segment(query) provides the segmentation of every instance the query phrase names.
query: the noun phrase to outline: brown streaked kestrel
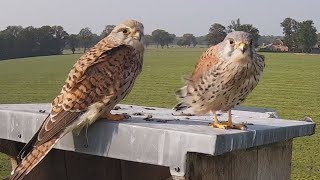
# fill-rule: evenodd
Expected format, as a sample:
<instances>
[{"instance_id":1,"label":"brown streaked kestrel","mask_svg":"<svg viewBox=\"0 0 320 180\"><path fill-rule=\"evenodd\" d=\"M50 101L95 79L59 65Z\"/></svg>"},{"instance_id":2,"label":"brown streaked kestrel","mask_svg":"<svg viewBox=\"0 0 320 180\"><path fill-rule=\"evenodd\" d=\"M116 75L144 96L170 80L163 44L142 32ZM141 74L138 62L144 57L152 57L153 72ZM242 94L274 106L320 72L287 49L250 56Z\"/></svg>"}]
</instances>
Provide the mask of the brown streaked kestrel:
<instances>
[{"instance_id":1,"label":"brown streaked kestrel","mask_svg":"<svg viewBox=\"0 0 320 180\"><path fill-rule=\"evenodd\" d=\"M245 129L246 127L245 123L238 125L233 124L232 121L231 109L242 102L257 85L260 79L265 66L264 57L256 53L253 43L252 35L248 33L240 31L236 31L228 34L222 42L206 50L200 58L190 78L186 80L186 85L176 92L178 100L181 102L173 108L178 111L189 109L198 114L204 114L210 111L214 114L214 120L210 125L217 128L224 128ZM228 111L228 121L219 122L216 113L218 110L224 111Z\"/></svg>"},{"instance_id":2,"label":"brown streaked kestrel","mask_svg":"<svg viewBox=\"0 0 320 180\"><path fill-rule=\"evenodd\" d=\"M108 120L123 120L129 117L125 115L114 115L109 113L117 103L118 103L130 92L137 77L142 70L144 50L144 46L141 40L144 29L142 23L134 20L127 20L114 28L110 35L100 41L77 61L70 72L66 81L59 95L53 100L50 113L44 121L39 130L21 151L17 157L23 159L12 174L11 180L21 180L41 161L57 142L61 138L70 131L74 131L78 135L83 127L87 127L93 123L99 118L104 118Z\"/></svg>"}]
</instances>

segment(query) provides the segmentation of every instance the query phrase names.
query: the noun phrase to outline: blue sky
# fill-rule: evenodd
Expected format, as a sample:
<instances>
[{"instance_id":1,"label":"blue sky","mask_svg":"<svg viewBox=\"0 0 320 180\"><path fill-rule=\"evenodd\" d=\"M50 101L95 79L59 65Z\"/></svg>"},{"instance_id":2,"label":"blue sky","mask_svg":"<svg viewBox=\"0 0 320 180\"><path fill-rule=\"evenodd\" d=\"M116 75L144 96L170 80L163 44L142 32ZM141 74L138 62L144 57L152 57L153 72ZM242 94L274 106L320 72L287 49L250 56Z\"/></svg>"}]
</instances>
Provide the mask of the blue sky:
<instances>
[{"instance_id":1,"label":"blue sky","mask_svg":"<svg viewBox=\"0 0 320 180\"><path fill-rule=\"evenodd\" d=\"M262 35L282 35L282 30L279 23L286 17L291 17L299 21L310 19L314 21L316 27L320 32L320 0L314 0L297 1L293 0L271 0L265 1L243 0L238 1L232 0L163 0L121 0L38 0L2 0L0 8L0 30L4 29L7 25L18 25L27 26L32 25L38 27L44 25L61 25L70 33L78 33L82 27L90 27L93 32L100 33L106 24L117 24L125 19L130 18L136 19L143 22L147 34L158 28L164 29L179 36L185 33L192 33L196 35L202 35L207 33L211 24L216 23L220 23L226 26L233 20L237 18L241 19L242 23L250 23L257 27Z\"/></svg>"}]
</instances>

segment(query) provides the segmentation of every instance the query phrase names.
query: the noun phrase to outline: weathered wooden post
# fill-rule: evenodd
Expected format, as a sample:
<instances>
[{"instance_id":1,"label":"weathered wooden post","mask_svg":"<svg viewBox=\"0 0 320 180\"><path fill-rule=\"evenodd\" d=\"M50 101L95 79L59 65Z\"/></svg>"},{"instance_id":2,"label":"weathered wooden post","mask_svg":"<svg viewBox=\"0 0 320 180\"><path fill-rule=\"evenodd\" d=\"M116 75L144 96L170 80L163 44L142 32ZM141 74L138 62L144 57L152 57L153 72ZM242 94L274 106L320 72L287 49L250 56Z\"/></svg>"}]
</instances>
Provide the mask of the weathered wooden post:
<instances>
[{"instance_id":1,"label":"weathered wooden post","mask_svg":"<svg viewBox=\"0 0 320 180\"><path fill-rule=\"evenodd\" d=\"M29 180L88 180L163 180L167 179L210 180L262 180L279 179L283 180L290 179L291 169L292 138L311 135L315 132L315 123L305 121L293 121L277 119L275 113L267 109L243 108L233 111L235 122L244 121L252 123L246 131L214 129L206 125L211 121L211 116L173 116L171 110L165 109L124 105L120 105L120 109L115 113L128 113L133 117L129 120L121 122L99 121L88 130L88 145L84 132L78 137L69 134L64 137L41 163L25 178ZM22 147L34 134L46 115L43 111L49 109L49 104L21 104L19 105L0 105L0 151L9 155L14 158ZM222 114L221 119L227 118Z\"/></svg>"}]
</instances>

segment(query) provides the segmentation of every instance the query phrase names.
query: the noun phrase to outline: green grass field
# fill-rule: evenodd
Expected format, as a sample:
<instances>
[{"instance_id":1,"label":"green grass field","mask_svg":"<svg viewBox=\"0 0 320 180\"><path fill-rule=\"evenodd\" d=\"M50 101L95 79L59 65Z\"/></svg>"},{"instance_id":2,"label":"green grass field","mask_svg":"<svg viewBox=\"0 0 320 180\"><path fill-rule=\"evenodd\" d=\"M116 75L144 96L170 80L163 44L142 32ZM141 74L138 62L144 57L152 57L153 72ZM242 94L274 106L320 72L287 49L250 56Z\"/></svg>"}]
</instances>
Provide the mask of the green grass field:
<instances>
[{"instance_id":1,"label":"green grass field","mask_svg":"<svg viewBox=\"0 0 320 180\"><path fill-rule=\"evenodd\" d=\"M262 81L243 105L249 106L273 108L277 110L282 118L291 119L301 119L306 115L312 117L316 122L320 123L320 56L285 54L266 53L266 69ZM60 55L62 56L40 57L4 61L0 61L0 103L20 103L49 102L59 92L69 70L79 55ZM131 94L126 98L124 103L164 107L172 107L176 102L174 95L175 90L182 85L181 76L190 74L198 57L204 49L171 49L157 50L153 49L146 52L143 72L138 79L136 84ZM320 135L316 134L310 137L299 138L294 141L293 161L292 165L293 169L292 179L320 179ZM10 164L8 159L5 155L0 155L0 178L10 173Z\"/></svg>"}]
</instances>

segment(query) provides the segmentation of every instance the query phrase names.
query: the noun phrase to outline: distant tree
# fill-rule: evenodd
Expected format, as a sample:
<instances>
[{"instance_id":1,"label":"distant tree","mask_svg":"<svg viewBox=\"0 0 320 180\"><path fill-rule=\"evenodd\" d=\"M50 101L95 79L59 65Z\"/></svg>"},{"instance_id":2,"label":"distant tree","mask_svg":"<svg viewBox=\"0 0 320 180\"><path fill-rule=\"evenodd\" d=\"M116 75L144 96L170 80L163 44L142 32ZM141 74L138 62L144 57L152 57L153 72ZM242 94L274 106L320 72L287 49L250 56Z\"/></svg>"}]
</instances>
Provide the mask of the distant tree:
<instances>
[{"instance_id":1,"label":"distant tree","mask_svg":"<svg viewBox=\"0 0 320 180\"><path fill-rule=\"evenodd\" d=\"M81 46L84 48L84 52L85 52L87 48L91 45L93 38L93 34L90 29L91 28L85 27L87 28L82 28L79 33L80 34L78 34Z\"/></svg>"},{"instance_id":2,"label":"distant tree","mask_svg":"<svg viewBox=\"0 0 320 180\"><path fill-rule=\"evenodd\" d=\"M39 49L40 51L39 45L37 32L37 28L35 28L31 26L24 28L19 34L17 40L18 47L16 47L16 48L19 53L17 57L22 57L35 56L39 55Z\"/></svg>"},{"instance_id":3,"label":"distant tree","mask_svg":"<svg viewBox=\"0 0 320 180\"><path fill-rule=\"evenodd\" d=\"M169 44L172 44L174 41L176 37L176 35L174 34L169 34L168 32L168 36L165 37L165 43L167 47L168 48L169 48Z\"/></svg>"},{"instance_id":4,"label":"distant tree","mask_svg":"<svg viewBox=\"0 0 320 180\"><path fill-rule=\"evenodd\" d=\"M50 26L43 26L37 29L37 41L39 53L41 55L53 55L60 54L60 48L58 45L57 41L55 40L54 33L55 33L53 28Z\"/></svg>"},{"instance_id":5,"label":"distant tree","mask_svg":"<svg viewBox=\"0 0 320 180\"><path fill-rule=\"evenodd\" d=\"M194 47L198 44L198 42L196 38L195 36L192 41L193 48Z\"/></svg>"},{"instance_id":6,"label":"distant tree","mask_svg":"<svg viewBox=\"0 0 320 180\"><path fill-rule=\"evenodd\" d=\"M242 31L247 32L251 34L252 34L254 42L255 47L259 46L258 45L258 43L259 37L260 37L258 28L255 27L251 24L242 24L241 25L240 20L238 17L238 19L234 21L235 20L231 21L231 23L228 27L228 32L237 31Z\"/></svg>"},{"instance_id":7,"label":"distant tree","mask_svg":"<svg viewBox=\"0 0 320 180\"><path fill-rule=\"evenodd\" d=\"M106 25L100 36L101 39L109 35L115 27L115 25Z\"/></svg>"},{"instance_id":8,"label":"distant tree","mask_svg":"<svg viewBox=\"0 0 320 180\"><path fill-rule=\"evenodd\" d=\"M208 45L208 42L207 35L202 36L196 37L196 41L197 41L199 45Z\"/></svg>"},{"instance_id":9,"label":"distant tree","mask_svg":"<svg viewBox=\"0 0 320 180\"><path fill-rule=\"evenodd\" d=\"M319 46L320 44L320 33L318 33L317 35L318 39L317 37L318 41Z\"/></svg>"},{"instance_id":10,"label":"distant tree","mask_svg":"<svg viewBox=\"0 0 320 180\"><path fill-rule=\"evenodd\" d=\"M227 34L227 32L226 28L222 25L218 23L215 23L210 27L209 32L207 36L208 44L211 45L215 45L223 41Z\"/></svg>"},{"instance_id":11,"label":"distant tree","mask_svg":"<svg viewBox=\"0 0 320 180\"><path fill-rule=\"evenodd\" d=\"M18 49L17 48L19 45L18 40L17 42L20 32L24 29L20 26L8 26L6 29L1 32L2 36L2 38L0 41L2 41L2 48L0 49L0 53L4 54L3 55L3 57L18 57L19 55L20 54ZM16 56L15 54L16 52Z\"/></svg>"},{"instance_id":12,"label":"distant tree","mask_svg":"<svg viewBox=\"0 0 320 180\"><path fill-rule=\"evenodd\" d=\"M56 43L56 46L58 46L60 50L60 54L62 54L63 50L65 47L67 40L67 39L69 35L63 28L62 26L53 26L52 28L54 32L53 33L54 38Z\"/></svg>"},{"instance_id":13,"label":"distant tree","mask_svg":"<svg viewBox=\"0 0 320 180\"><path fill-rule=\"evenodd\" d=\"M94 33L92 35L92 39L89 46L90 47L94 46L96 44L101 40L100 36Z\"/></svg>"},{"instance_id":14,"label":"distant tree","mask_svg":"<svg viewBox=\"0 0 320 180\"><path fill-rule=\"evenodd\" d=\"M300 23L299 24L298 33L297 31L298 37L299 45L301 49L305 52L309 53L311 50L311 48L315 46L318 40L317 39L317 33L316 35L317 30L315 26L314 28L314 24L312 20L307 20Z\"/></svg>"},{"instance_id":15,"label":"distant tree","mask_svg":"<svg viewBox=\"0 0 320 180\"><path fill-rule=\"evenodd\" d=\"M68 33L60 26L43 26L35 29L35 33L36 35L35 37L36 41L35 50L37 55L55 55L62 54L65 46L68 35Z\"/></svg>"},{"instance_id":16,"label":"distant tree","mask_svg":"<svg viewBox=\"0 0 320 180\"><path fill-rule=\"evenodd\" d=\"M23 29L23 27L21 26L9 26L2 32L6 35L14 38L17 38L19 34Z\"/></svg>"},{"instance_id":17,"label":"distant tree","mask_svg":"<svg viewBox=\"0 0 320 180\"><path fill-rule=\"evenodd\" d=\"M145 46L146 47L147 47L153 43L154 42L152 36L150 35L144 35L143 41Z\"/></svg>"},{"instance_id":18,"label":"distant tree","mask_svg":"<svg viewBox=\"0 0 320 180\"><path fill-rule=\"evenodd\" d=\"M299 23L295 20L291 18L287 18L282 22L280 24L283 29L284 38L284 42L287 47L288 47L289 51L294 51L294 49L298 47L298 33Z\"/></svg>"},{"instance_id":19,"label":"distant tree","mask_svg":"<svg viewBox=\"0 0 320 180\"><path fill-rule=\"evenodd\" d=\"M159 45L162 40L161 34L165 33L165 31L164 30L156 29L158 30L154 30L151 35L152 35L152 38L155 43L156 43L157 47L157 49Z\"/></svg>"},{"instance_id":20,"label":"distant tree","mask_svg":"<svg viewBox=\"0 0 320 180\"><path fill-rule=\"evenodd\" d=\"M0 32L0 59L7 59L25 57L47 55L52 55L61 54L65 46L66 40L68 35L61 26L43 26L39 28L35 28L31 26L24 28L20 26L8 26L6 29Z\"/></svg>"},{"instance_id":21,"label":"distant tree","mask_svg":"<svg viewBox=\"0 0 320 180\"><path fill-rule=\"evenodd\" d=\"M240 31L240 25L241 27L240 18L239 18L235 20L232 20L230 25L229 25L227 29L227 33L229 33L233 31Z\"/></svg>"},{"instance_id":22,"label":"distant tree","mask_svg":"<svg viewBox=\"0 0 320 180\"><path fill-rule=\"evenodd\" d=\"M68 44L73 54L75 53L76 46L77 47L79 47L79 40L78 35L74 34L71 34L68 38Z\"/></svg>"},{"instance_id":23,"label":"distant tree","mask_svg":"<svg viewBox=\"0 0 320 180\"><path fill-rule=\"evenodd\" d=\"M194 48L198 43L196 40L195 36L192 34L184 34L182 38L183 38L184 42L183 40L184 44L184 46L191 46L191 44Z\"/></svg>"},{"instance_id":24,"label":"distant tree","mask_svg":"<svg viewBox=\"0 0 320 180\"><path fill-rule=\"evenodd\" d=\"M151 35L152 35L153 40L156 44L158 49L159 44L160 46L161 41L164 41L161 39L163 39L162 37L163 35L166 31L159 29L155 30L154 30Z\"/></svg>"},{"instance_id":25,"label":"distant tree","mask_svg":"<svg viewBox=\"0 0 320 180\"><path fill-rule=\"evenodd\" d=\"M168 44L172 43L174 39L175 35L174 36L169 34L167 31L159 29L152 31L152 37L154 42L156 43L158 49L159 44L162 48L166 45L168 46Z\"/></svg>"},{"instance_id":26,"label":"distant tree","mask_svg":"<svg viewBox=\"0 0 320 180\"><path fill-rule=\"evenodd\" d=\"M181 47L181 46L185 46L187 44L185 40L185 39L182 38L177 41L177 45Z\"/></svg>"},{"instance_id":27,"label":"distant tree","mask_svg":"<svg viewBox=\"0 0 320 180\"><path fill-rule=\"evenodd\" d=\"M6 39L5 35L2 30L1 32L0 30L0 60L2 59L6 59L7 55L6 51L7 51L5 39Z\"/></svg>"}]
</instances>

